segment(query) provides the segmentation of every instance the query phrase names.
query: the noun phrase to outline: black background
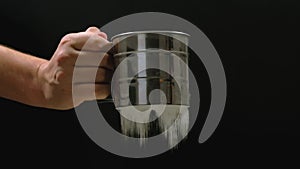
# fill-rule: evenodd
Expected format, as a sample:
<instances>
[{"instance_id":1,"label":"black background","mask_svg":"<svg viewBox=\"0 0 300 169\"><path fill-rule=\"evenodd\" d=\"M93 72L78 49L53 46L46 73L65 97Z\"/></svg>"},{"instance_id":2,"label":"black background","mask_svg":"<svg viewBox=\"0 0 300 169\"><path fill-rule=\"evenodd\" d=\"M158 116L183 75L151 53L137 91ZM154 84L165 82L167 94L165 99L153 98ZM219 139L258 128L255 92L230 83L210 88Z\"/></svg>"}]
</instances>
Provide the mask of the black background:
<instances>
[{"instance_id":1,"label":"black background","mask_svg":"<svg viewBox=\"0 0 300 169\"><path fill-rule=\"evenodd\" d=\"M150 11L163 12L173 14L183 18L198 26L209 38L219 53L225 69L228 85L228 96L224 115L216 131L210 139L202 145L197 142L198 137L205 118L205 104L195 125L186 141L177 149L154 157L143 159L131 159L117 156L104 150L91 141L80 126L74 110L64 111L56 111L28 106L4 99L0 99L1 113L1 126L0 130L1 138L1 165L8 165L12 168L19 167L42 168L46 167L69 168L132 167L136 168L169 166L174 168L178 167L199 168L205 165L238 166L242 167L250 165L259 166L263 164L267 165L290 164L297 163L296 158L299 153L299 125L298 121L299 105L299 35L300 7L296 0L244 0L218 1L214 0L198 1L118 1L39 1L35 0L27 1L0 1L0 43L24 52L43 58L50 59L61 37L67 33L81 31L93 25L100 27L113 20L128 14ZM195 70L199 61L195 61L191 66L196 76L206 79L204 70ZM117 123L117 118L111 115L107 115L112 123ZM209 95L204 89L204 96Z\"/></svg>"}]
</instances>

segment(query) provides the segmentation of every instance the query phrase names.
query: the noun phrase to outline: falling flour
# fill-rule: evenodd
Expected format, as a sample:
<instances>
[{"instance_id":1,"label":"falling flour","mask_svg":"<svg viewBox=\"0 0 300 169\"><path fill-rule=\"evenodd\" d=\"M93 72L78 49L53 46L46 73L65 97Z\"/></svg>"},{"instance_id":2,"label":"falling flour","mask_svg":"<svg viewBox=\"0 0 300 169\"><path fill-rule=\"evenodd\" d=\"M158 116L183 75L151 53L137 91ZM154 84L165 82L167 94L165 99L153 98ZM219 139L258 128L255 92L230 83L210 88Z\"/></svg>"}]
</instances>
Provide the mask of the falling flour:
<instances>
[{"instance_id":1,"label":"falling flour","mask_svg":"<svg viewBox=\"0 0 300 169\"><path fill-rule=\"evenodd\" d=\"M146 141L150 134L151 133L163 133L165 137L168 142L169 147L174 147L183 139L187 136L189 124L189 112L187 106L173 105L148 105L144 106L138 105L140 106L131 106L119 108L118 109L121 115L121 130L123 134L127 136L136 137L140 139L140 144L143 145ZM156 126L151 126L151 122L156 124Z\"/></svg>"}]
</instances>

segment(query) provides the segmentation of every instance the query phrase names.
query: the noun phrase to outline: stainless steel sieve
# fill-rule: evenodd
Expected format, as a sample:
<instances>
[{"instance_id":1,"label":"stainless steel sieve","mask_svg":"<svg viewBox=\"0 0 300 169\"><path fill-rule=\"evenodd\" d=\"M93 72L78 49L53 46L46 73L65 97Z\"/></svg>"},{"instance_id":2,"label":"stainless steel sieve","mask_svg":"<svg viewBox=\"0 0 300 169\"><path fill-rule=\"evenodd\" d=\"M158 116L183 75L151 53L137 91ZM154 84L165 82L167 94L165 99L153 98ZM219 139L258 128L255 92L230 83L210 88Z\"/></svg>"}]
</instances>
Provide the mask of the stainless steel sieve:
<instances>
[{"instance_id":1,"label":"stainless steel sieve","mask_svg":"<svg viewBox=\"0 0 300 169\"><path fill-rule=\"evenodd\" d=\"M116 108L121 107L141 105L159 104L182 105L189 105L188 74L188 41L189 35L185 33L174 31L141 31L137 32L133 32L123 33L112 37L112 42L114 46L112 54L116 68L120 70L115 72L115 82L112 87L113 91L112 95ZM154 68L148 68L152 65L156 65L159 67L164 67L164 69ZM179 58L182 62L175 61L174 57ZM161 91L153 95L150 97L153 91Z\"/></svg>"}]
</instances>

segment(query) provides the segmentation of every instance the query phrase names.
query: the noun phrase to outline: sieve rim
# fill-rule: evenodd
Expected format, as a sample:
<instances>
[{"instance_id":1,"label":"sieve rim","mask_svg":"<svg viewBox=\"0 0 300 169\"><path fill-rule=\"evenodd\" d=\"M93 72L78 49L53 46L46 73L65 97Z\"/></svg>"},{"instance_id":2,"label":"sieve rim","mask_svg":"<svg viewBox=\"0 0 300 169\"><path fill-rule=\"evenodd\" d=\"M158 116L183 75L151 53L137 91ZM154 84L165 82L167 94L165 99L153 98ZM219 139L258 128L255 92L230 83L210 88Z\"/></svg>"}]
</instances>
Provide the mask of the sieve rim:
<instances>
[{"instance_id":1,"label":"sieve rim","mask_svg":"<svg viewBox=\"0 0 300 169\"><path fill-rule=\"evenodd\" d=\"M112 38L111 36L111 41L112 41L117 38L124 36L132 35L141 34L161 34L159 33L164 34L174 34L183 35L189 37L191 36L187 33L186 33L179 31L175 31L159 30L152 30L150 31L136 31L126 32L115 35Z\"/></svg>"}]
</instances>

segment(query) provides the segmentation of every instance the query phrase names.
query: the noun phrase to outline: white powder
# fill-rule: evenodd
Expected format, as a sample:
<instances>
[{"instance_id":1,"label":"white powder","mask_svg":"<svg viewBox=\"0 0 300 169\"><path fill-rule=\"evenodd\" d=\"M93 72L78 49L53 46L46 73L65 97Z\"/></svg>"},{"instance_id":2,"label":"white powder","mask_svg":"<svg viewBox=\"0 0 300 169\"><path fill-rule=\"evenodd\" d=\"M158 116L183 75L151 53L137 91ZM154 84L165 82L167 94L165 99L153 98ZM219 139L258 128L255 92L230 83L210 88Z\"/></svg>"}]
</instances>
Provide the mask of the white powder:
<instances>
[{"instance_id":1,"label":"white powder","mask_svg":"<svg viewBox=\"0 0 300 169\"><path fill-rule=\"evenodd\" d=\"M119 108L118 109L121 115L121 127L122 133L126 135L140 138L140 145L144 144L147 139L149 132L153 132L158 133L164 132L165 137L167 140L170 147L173 147L179 143L183 139L187 136L189 124L189 112L187 106L173 105L154 105L144 106L140 105L138 106L131 106ZM156 128L150 127L150 123L158 118L158 127Z\"/></svg>"}]
</instances>

